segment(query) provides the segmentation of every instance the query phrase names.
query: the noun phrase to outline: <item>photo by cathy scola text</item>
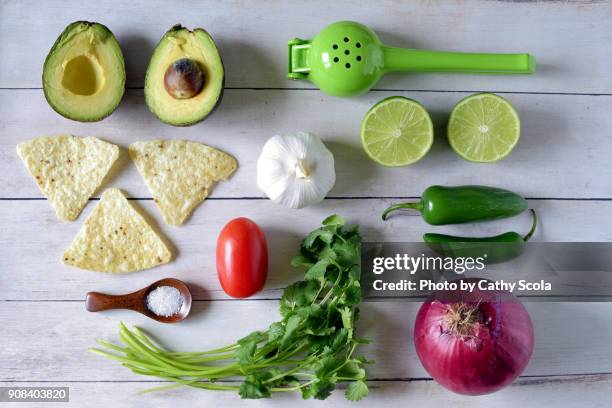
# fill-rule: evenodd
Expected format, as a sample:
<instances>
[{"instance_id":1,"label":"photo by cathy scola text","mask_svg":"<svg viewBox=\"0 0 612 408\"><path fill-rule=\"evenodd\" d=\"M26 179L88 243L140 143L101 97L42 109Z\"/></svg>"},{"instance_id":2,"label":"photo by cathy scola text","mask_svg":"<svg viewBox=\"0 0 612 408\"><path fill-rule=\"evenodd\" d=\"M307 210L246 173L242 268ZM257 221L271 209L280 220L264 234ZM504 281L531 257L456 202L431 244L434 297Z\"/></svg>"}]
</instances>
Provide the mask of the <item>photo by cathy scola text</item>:
<instances>
[{"instance_id":1,"label":"photo by cathy scola text","mask_svg":"<svg viewBox=\"0 0 612 408\"><path fill-rule=\"evenodd\" d=\"M138 327L130 328L120 322L118 341L100 340L91 353L116 361L134 373L169 383L147 391L184 387L212 391L230 391L248 399L267 398L279 393L298 393L305 399L325 399L339 386L344 386L346 398L354 402L369 395L366 368L373 363L360 349L371 341L358 335L359 307L362 300L362 240L358 226L347 226L343 218L332 214L302 240L290 265L304 271L303 279L285 286L278 308L279 320L248 334L227 345L202 352L182 352L163 346ZM533 350L533 328L528 313L518 299L507 305L491 294L503 289L476 286L459 302L445 302L437 297L440 291L465 292L463 287L438 288L421 306L414 325L414 347L426 371L441 385L459 394L476 395L491 393L511 384L527 366ZM385 46L373 30L357 22L341 21L329 25L310 40L295 38L288 41L287 79L310 81L325 93L342 98L368 92L386 72L437 72L534 74L536 61L530 54L481 54L416 50ZM119 106L125 92L126 74L123 51L109 28L96 22L78 21L67 26L50 49L43 68L43 92L51 108L67 119L90 123L106 118ZM174 25L162 37L150 58L144 83L145 103L153 115L166 125L191 126L210 116L221 103L226 72L219 51L207 30ZM113 274L136 272L170 263L177 254L165 240L120 189L106 189L61 259L66 266ZM202 143L173 140L135 141L129 147L129 155L167 225L185 224L218 182L227 181L239 167L236 157ZM40 138L18 144L17 151L31 175L61 220L75 221L94 193L101 187L119 155L119 146L97 139L66 135ZM285 135L269 135L256 164L256 186L273 202L294 210L322 202L336 182L334 154L317 135L297 130ZM418 162L431 150L435 127L428 111L420 102L394 95L375 104L362 117L359 139L366 156L384 167L402 167ZM480 93L460 100L450 113L447 136L452 151L469 162L494 163L507 158L520 140L520 117L509 101L491 93ZM513 217L529 209L523 196L497 187L472 185L451 187L434 185L425 190L419 203L396 203L383 212L384 221L397 209L419 210L425 222L436 226ZM215 252L219 290L234 298L247 298L264 289L269 270L267 227L237 214L219 231ZM375 275L396 266L411 271L426 268L449 269L458 274L517 256L536 230L537 218L532 210L533 224L527 236L512 231L495 237L467 238L425 233L422 240L444 256L429 263L428 257L386 259L376 263ZM140 312L159 321L177 324L189 315L191 294L173 285L138 291L146 300L146 311L139 296ZM464 241L479 243L512 243L512 250L479 257L459 245ZM129 307L123 302L92 311ZM473 347L474 341L486 342L486 347ZM473 370L459 369L471 360ZM92 69L91 55L96 55L96 69ZM501 328L491 322L505 322Z\"/></svg>"},{"instance_id":2,"label":"photo by cathy scola text","mask_svg":"<svg viewBox=\"0 0 612 408\"><path fill-rule=\"evenodd\" d=\"M529 291L534 291L538 292L547 291L553 291L553 284L542 279L536 282L529 281L524 279L518 280L517 282L500 280L480 279L473 279L469 280L461 279L454 281L435 281L428 279L421 279L417 281L405 280L406 279L392 282L387 282L381 279L377 279L372 282L371 286L374 291L417 291L421 292L450 291L473 292L477 290L482 291L508 292L511 293Z\"/></svg>"}]
</instances>

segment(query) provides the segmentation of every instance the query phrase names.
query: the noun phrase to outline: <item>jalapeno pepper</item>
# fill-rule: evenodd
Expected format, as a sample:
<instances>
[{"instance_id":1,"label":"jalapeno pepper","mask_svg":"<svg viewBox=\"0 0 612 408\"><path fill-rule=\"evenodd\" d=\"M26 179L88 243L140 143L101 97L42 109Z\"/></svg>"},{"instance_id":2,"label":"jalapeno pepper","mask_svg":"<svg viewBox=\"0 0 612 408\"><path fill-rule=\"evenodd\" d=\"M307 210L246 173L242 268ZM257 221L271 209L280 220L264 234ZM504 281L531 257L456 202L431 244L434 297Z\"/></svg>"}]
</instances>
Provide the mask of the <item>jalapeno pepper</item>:
<instances>
[{"instance_id":1,"label":"jalapeno pepper","mask_svg":"<svg viewBox=\"0 0 612 408\"><path fill-rule=\"evenodd\" d=\"M525 236L513 231L490 237L462 237L433 233L427 233L423 235L424 242L434 251L439 254L444 256L477 258L481 257L485 258L485 263L490 264L505 262L520 256L524 251L524 245L533 235L537 226L537 217L536 213L532 208L532 225L530 230Z\"/></svg>"},{"instance_id":2,"label":"jalapeno pepper","mask_svg":"<svg viewBox=\"0 0 612 408\"><path fill-rule=\"evenodd\" d=\"M527 201L521 196L510 191L493 187L469 185L455 187L431 186L424 191L420 202L414 202L394 204L386 209L382 215L383 220L387 219L390 213L399 209L414 209L420 212L426 222L433 225L456 224L484 220L489 220L514 216L519 214L527 209Z\"/></svg>"}]
</instances>

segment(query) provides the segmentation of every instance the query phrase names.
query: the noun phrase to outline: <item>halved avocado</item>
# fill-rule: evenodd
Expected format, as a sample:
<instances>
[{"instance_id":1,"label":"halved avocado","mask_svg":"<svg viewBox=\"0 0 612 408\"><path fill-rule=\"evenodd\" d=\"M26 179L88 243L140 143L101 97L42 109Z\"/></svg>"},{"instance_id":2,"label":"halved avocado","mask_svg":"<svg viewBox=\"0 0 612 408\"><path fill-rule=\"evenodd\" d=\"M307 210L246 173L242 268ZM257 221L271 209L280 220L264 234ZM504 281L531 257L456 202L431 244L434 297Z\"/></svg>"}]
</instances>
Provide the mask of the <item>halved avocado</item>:
<instances>
[{"instance_id":1,"label":"halved avocado","mask_svg":"<svg viewBox=\"0 0 612 408\"><path fill-rule=\"evenodd\" d=\"M179 25L174 25L162 38L154 50L147 70L144 89L146 102L151 112L157 116L161 121L174 126L185 126L192 125L203 120L217 107L222 98L225 77L223 64L217 48L212 38L205 30L198 28L191 31Z\"/></svg>"},{"instance_id":2,"label":"halved avocado","mask_svg":"<svg viewBox=\"0 0 612 408\"><path fill-rule=\"evenodd\" d=\"M45 61L43 69L43 86L45 97L52 108L66 118L84 122L99 121L112 113L120 102L125 90L125 68L123 54L115 37L107 27L98 23L79 21L68 25L53 45Z\"/></svg>"}]
</instances>

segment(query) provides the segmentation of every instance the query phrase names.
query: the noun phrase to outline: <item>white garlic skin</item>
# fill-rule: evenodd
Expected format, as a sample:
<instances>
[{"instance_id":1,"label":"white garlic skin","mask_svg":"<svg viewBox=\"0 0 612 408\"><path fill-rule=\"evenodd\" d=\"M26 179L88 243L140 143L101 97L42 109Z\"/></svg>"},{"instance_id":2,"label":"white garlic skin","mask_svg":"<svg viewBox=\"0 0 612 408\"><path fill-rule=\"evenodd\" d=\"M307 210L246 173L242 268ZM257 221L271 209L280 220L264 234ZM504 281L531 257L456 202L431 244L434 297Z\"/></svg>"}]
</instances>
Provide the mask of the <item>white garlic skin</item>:
<instances>
[{"instance_id":1,"label":"white garlic skin","mask_svg":"<svg viewBox=\"0 0 612 408\"><path fill-rule=\"evenodd\" d=\"M290 208L299 209L322 201L334 185L336 180L333 154L328 150L319 137L313 134L304 132L298 132L291 135L275 135L265 143L257 163L257 186L273 201Z\"/></svg>"}]
</instances>

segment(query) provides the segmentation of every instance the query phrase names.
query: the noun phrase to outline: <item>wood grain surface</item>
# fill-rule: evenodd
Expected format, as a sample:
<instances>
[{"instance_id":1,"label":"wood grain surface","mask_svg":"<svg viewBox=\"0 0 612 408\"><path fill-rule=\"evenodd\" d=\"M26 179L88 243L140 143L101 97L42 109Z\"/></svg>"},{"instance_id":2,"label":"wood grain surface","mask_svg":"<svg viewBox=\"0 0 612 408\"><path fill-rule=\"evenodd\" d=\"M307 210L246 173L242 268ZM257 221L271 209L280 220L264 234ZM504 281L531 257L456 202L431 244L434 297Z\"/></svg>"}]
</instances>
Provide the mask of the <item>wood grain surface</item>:
<instances>
[{"instance_id":1,"label":"wood grain surface","mask_svg":"<svg viewBox=\"0 0 612 408\"><path fill-rule=\"evenodd\" d=\"M612 14L612 1L557 1L535 2L458 0L448 1L313 1L305 2L232 0L228 1L18 1L0 0L0 290L0 386L70 386L70 407L160 407L172 405L279 406L302 403L298 396L280 396L268 401L241 401L237 395L184 389L140 396L137 391L164 383L137 375L85 351L99 338L116 339L119 320L142 327L173 349L197 350L215 346L265 326L277 318L277 301L284 287L301 276L287 265L303 236L334 211L359 224L367 241L418 241L424 231L477 235L529 228L528 214L510 220L462 226L430 227L414 214L382 222L378 215L391 201L417 197L429 184L486 184L509 188L527 197L542 219L535 241L612 241ZM612 385L612 303L526 303L536 329L536 349L526 372L513 386L493 395L469 399L446 391L429 378L417 359L410 335L419 303L365 301L359 330L375 340L363 352L378 362L369 370L372 392L362 406L581 407L607 407ZM125 190L158 231L172 244L176 260L162 267L125 276L110 276L63 266L58 259L97 202L92 199L77 222L59 222L16 155L15 145L32 137L66 133L97 136L122 146L122 155L96 197L110 185ZM325 96L308 83L285 80L287 39L312 37L326 24L341 19L357 20L373 27L388 45L480 52L529 52L536 56L539 70L534 76L388 75L369 94L351 100ZM63 119L48 107L41 89L42 63L54 40L68 23L77 20L100 21L116 34L126 59L128 91L117 111L103 122L84 124ZM151 51L165 30L176 23L207 28L219 46L226 68L226 94L218 111L204 122L189 128L174 128L157 121L144 105L142 85ZM173 137L200 141L229 152L241 163L232 180L218 185L183 227L165 226L147 188L127 156L126 149L134 141ZM264 198L255 185L255 164L262 145L272 135L302 130L318 133L336 156L337 184L322 204L298 211L281 208ZM499 92L516 106L522 120L522 139L509 159L493 165L469 164L453 154L445 140L446 121L454 103L476 91ZM421 101L433 115L436 141L430 154L416 165L398 169L381 168L367 159L359 143L359 123L366 110L379 99L398 94ZM230 300L219 287L214 266L215 239L223 224L236 216L248 216L262 225L271 247L271 268L265 289L251 300ZM190 283L194 296L192 316L171 328L129 311L86 313L83 300L86 292L128 293L169 275ZM308 406L349 406L339 389L328 401L307 402Z\"/></svg>"}]
</instances>

